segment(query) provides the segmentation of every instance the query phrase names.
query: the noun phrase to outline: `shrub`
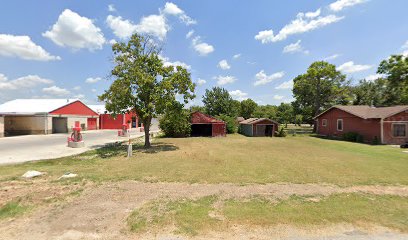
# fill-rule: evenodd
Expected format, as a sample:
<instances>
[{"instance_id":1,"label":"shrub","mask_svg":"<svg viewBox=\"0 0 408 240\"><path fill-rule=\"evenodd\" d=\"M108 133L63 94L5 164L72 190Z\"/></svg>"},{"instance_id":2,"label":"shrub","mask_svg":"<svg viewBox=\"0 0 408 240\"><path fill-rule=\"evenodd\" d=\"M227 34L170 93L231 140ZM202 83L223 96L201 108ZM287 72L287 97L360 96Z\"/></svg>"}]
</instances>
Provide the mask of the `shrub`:
<instances>
[{"instance_id":1,"label":"shrub","mask_svg":"<svg viewBox=\"0 0 408 240\"><path fill-rule=\"evenodd\" d=\"M343 140L353 142L359 142L359 143L363 142L363 136L355 132L349 132L342 135Z\"/></svg>"},{"instance_id":2,"label":"shrub","mask_svg":"<svg viewBox=\"0 0 408 240\"><path fill-rule=\"evenodd\" d=\"M160 118L159 122L159 126L160 128L163 132L166 137L186 137L190 136L191 131L190 116L189 111L188 111L184 109L175 108L169 110Z\"/></svg>"},{"instance_id":3,"label":"shrub","mask_svg":"<svg viewBox=\"0 0 408 240\"><path fill-rule=\"evenodd\" d=\"M228 134L237 133L238 129L238 125L235 118L227 115L222 114L222 115L217 116L216 118L223 120L226 124L227 132Z\"/></svg>"},{"instance_id":4,"label":"shrub","mask_svg":"<svg viewBox=\"0 0 408 240\"><path fill-rule=\"evenodd\" d=\"M287 132L286 132L284 127L282 127L277 131L275 132L275 136L278 137L285 137L287 136Z\"/></svg>"},{"instance_id":5,"label":"shrub","mask_svg":"<svg viewBox=\"0 0 408 240\"><path fill-rule=\"evenodd\" d=\"M373 145L377 145L381 143L380 142L377 136L375 136L372 142Z\"/></svg>"}]
</instances>

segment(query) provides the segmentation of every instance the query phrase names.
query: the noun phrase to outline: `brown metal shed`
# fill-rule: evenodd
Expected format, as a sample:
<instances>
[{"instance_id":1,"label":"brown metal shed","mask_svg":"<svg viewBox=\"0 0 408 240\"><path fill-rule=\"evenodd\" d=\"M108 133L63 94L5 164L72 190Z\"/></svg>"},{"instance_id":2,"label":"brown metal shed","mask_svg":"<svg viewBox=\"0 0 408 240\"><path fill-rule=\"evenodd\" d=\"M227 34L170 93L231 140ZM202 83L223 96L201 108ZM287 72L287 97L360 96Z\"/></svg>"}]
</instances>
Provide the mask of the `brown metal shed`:
<instances>
[{"instance_id":1,"label":"brown metal shed","mask_svg":"<svg viewBox=\"0 0 408 240\"><path fill-rule=\"evenodd\" d=\"M250 118L248 119L240 122L240 133L247 136L256 136L254 137L268 136L272 137L274 134L274 132L278 130L278 126L280 125L276 122L270 119L264 118Z\"/></svg>"},{"instance_id":2,"label":"brown metal shed","mask_svg":"<svg viewBox=\"0 0 408 240\"><path fill-rule=\"evenodd\" d=\"M220 136L225 137L226 135L226 126L225 122L224 122L206 114L197 111L192 113L191 120L191 129L192 127L191 135L194 136L209 136L216 137Z\"/></svg>"}]
</instances>

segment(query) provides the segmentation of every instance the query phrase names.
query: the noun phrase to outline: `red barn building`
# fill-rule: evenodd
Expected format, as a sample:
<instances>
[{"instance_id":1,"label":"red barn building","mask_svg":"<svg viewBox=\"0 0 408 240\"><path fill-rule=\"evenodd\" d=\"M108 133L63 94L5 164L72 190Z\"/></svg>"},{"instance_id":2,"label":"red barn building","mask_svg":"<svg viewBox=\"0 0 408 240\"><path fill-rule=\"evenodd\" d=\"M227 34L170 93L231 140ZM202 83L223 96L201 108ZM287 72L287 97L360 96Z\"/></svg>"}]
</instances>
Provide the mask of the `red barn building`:
<instances>
[{"instance_id":1,"label":"red barn building","mask_svg":"<svg viewBox=\"0 0 408 240\"><path fill-rule=\"evenodd\" d=\"M109 113L106 110L104 105L89 105L89 107L99 114L99 123L100 129L122 129L123 124L127 125L128 129L133 128L141 127L141 122L138 117L137 114L132 112L124 114L119 114L114 117Z\"/></svg>"},{"instance_id":2,"label":"red barn building","mask_svg":"<svg viewBox=\"0 0 408 240\"><path fill-rule=\"evenodd\" d=\"M85 130L93 130L98 129L98 114L91 109L86 105L77 99L16 99L0 105L0 115L3 119L3 129L0 129L0 133L3 131L5 136L38 134L61 133L67 133L71 131L75 124L75 122L79 122L82 129Z\"/></svg>"},{"instance_id":3,"label":"red barn building","mask_svg":"<svg viewBox=\"0 0 408 240\"><path fill-rule=\"evenodd\" d=\"M408 141L408 105L403 106L383 107L378 108L367 106L334 106L315 117L315 119L317 126L317 133L324 136L341 137L344 133L354 132L363 136L364 141L370 143L376 141L376 139L383 144L402 144Z\"/></svg>"},{"instance_id":4,"label":"red barn building","mask_svg":"<svg viewBox=\"0 0 408 240\"><path fill-rule=\"evenodd\" d=\"M216 137L220 136L225 137L226 135L226 126L225 122L222 121L212 117L208 115L197 111L198 112L193 112L191 116L191 129L192 127L191 135L194 136L209 136Z\"/></svg>"}]
</instances>

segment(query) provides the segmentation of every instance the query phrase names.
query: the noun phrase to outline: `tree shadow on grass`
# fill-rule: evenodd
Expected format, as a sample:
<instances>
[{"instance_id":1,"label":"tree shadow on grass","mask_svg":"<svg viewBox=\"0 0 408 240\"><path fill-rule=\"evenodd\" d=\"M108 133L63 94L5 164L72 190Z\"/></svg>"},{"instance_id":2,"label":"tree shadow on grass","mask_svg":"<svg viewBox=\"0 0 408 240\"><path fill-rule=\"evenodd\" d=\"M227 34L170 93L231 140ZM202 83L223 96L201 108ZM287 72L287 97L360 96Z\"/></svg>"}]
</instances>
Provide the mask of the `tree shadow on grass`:
<instances>
[{"instance_id":1,"label":"tree shadow on grass","mask_svg":"<svg viewBox=\"0 0 408 240\"><path fill-rule=\"evenodd\" d=\"M103 158L108 158L126 154L126 152L127 146L126 146L119 142L114 142L116 143L112 143L104 145L101 147L95 149L95 153L98 157Z\"/></svg>"},{"instance_id":2,"label":"tree shadow on grass","mask_svg":"<svg viewBox=\"0 0 408 240\"><path fill-rule=\"evenodd\" d=\"M150 148L144 148L144 146L140 144L134 145L133 146L133 150L137 152L147 153L152 154L161 152L174 151L178 150L180 148L172 144L160 142L155 142L157 143L152 143Z\"/></svg>"}]
</instances>

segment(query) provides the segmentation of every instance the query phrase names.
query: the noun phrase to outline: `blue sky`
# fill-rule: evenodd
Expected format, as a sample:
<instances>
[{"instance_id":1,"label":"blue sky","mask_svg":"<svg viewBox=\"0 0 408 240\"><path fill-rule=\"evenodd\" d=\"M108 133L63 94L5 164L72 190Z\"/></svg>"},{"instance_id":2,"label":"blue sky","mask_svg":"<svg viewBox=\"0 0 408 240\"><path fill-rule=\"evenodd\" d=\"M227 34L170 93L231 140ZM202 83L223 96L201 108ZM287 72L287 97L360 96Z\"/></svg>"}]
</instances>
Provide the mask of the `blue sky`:
<instances>
[{"instance_id":1,"label":"blue sky","mask_svg":"<svg viewBox=\"0 0 408 240\"><path fill-rule=\"evenodd\" d=\"M311 63L318 60L326 60L334 64L351 79L355 82L363 78L373 79L379 62L392 54L408 53L408 2L404 0L327 0L315 1L303 0L281 1L238 1L234 0L178 1L113 1L96 0L80 1L57 1L53 0L29 1L13 0L2 3L0 10L0 103L17 98L80 98L89 103L96 103L98 95L108 88L112 80L108 78L112 65L111 43L117 41L125 41L134 32L152 34L163 46L162 58L166 64L183 65L190 70L194 82L199 83L196 89L197 97L193 104L200 104L205 89L217 86L225 87L236 100L251 98L261 104L275 104L292 101L291 80L298 75L304 73Z\"/></svg>"}]
</instances>

